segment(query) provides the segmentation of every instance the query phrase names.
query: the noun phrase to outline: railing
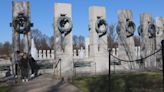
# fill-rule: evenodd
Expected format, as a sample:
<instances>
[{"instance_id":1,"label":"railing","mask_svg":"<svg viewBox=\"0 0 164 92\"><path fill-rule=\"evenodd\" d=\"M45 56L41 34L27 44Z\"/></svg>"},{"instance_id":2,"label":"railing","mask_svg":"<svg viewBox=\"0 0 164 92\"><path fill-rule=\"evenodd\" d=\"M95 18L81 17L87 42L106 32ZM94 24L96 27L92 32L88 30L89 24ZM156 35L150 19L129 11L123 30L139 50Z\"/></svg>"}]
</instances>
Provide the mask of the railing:
<instances>
[{"instance_id":1,"label":"railing","mask_svg":"<svg viewBox=\"0 0 164 92\"><path fill-rule=\"evenodd\" d=\"M54 72L56 79L60 79L61 77L61 59L57 59L59 60L56 62L55 61L54 68Z\"/></svg>"}]
</instances>

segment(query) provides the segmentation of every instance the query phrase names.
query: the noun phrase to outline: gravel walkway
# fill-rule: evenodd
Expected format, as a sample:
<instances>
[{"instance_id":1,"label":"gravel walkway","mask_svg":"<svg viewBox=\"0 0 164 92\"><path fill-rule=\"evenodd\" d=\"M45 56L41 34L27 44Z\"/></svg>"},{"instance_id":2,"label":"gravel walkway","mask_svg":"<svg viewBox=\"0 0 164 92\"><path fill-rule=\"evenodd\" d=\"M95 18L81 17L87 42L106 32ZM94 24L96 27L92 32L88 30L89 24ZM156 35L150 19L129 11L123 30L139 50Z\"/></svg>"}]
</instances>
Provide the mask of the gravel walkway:
<instances>
[{"instance_id":1,"label":"gravel walkway","mask_svg":"<svg viewBox=\"0 0 164 92\"><path fill-rule=\"evenodd\" d=\"M30 82L24 83L22 83L17 86L13 87L14 88L10 91L12 92L81 92L79 89L70 84L63 81L58 80L54 80L49 76L51 75L42 75L34 79L29 81Z\"/></svg>"}]
</instances>

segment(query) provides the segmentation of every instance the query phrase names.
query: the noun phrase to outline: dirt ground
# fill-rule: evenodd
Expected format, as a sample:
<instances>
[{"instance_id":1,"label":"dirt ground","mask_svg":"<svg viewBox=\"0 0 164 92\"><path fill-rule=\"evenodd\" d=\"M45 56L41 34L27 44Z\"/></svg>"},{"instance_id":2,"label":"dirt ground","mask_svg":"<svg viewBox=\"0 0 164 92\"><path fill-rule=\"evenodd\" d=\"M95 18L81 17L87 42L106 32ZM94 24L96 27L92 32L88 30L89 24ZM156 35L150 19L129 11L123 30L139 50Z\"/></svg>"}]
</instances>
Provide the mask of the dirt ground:
<instances>
[{"instance_id":1,"label":"dirt ground","mask_svg":"<svg viewBox=\"0 0 164 92\"><path fill-rule=\"evenodd\" d=\"M18 85L12 88L10 92L82 92L79 89L72 85L68 83L61 80L57 80L51 79L53 78L49 75L42 75L34 79L30 80L28 81L30 82L25 83L21 83Z\"/></svg>"}]
</instances>

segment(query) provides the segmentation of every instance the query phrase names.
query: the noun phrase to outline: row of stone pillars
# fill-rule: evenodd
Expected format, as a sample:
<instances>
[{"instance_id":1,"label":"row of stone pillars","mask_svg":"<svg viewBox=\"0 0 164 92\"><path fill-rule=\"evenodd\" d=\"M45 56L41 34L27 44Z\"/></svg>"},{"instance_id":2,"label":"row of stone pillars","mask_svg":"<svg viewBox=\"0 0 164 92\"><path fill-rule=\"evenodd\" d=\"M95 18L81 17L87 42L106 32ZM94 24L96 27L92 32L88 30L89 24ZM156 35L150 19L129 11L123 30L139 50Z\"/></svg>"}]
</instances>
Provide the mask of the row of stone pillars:
<instances>
[{"instance_id":1,"label":"row of stone pillars","mask_svg":"<svg viewBox=\"0 0 164 92\"><path fill-rule=\"evenodd\" d=\"M56 3L54 9L55 10L54 15L54 37L55 61L61 61L61 67L60 72L61 76L68 76L68 77L73 75L73 60L72 35L72 8L71 4ZM107 54L107 34L108 26L106 22L106 11L105 7L93 6L89 8L89 29L90 37L89 35L90 45L89 43L90 51L90 59L91 57L95 63L96 61L96 68L97 72L101 73L101 72L106 70L106 71L111 69L109 68L108 67L108 59L109 59L106 54ZM30 26L31 28L32 24L30 21L30 13L29 2L13 2L13 19L11 25L13 29L13 62L17 61L17 56L15 52L20 50L20 34L24 34L24 52L28 53L30 52L31 42L31 37ZM119 21L118 22L117 31L120 39L119 48L121 49L125 49L122 56L119 56L120 59L134 60L134 53L131 48L134 47L134 41L132 41L135 28L135 25L133 21L132 15L132 11L128 10L121 10L119 11L118 12L118 17ZM151 15L147 14L143 13L145 14L141 14L139 33L142 40L141 43L141 58L142 58L149 54L154 52L156 48L155 47L156 43L154 33L155 35L154 24ZM154 56L150 59L144 61L147 61L146 66L149 66L154 64L153 60L155 60ZM134 68L135 64L133 65L129 62L130 69ZM127 55L126 57L124 56Z\"/></svg>"},{"instance_id":2,"label":"row of stone pillars","mask_svg":"<svg viewBox=\"0 0 164 92\"><path fill-rule=\"evenodd\" d=\"M156 22L156 24L155 24L151 15L146 13L144 13L140 15L140 25L138 28L138 32L140 36L140 46L141 50L140 51L141 55L140 58L144 58L153 53L157 50L160 49L160 42L163 38L163 28L164 18L160 17L157 17ZM132 19L132 12L129 10L120 10L118 13L118 19L119 19L117 27L117 31L119 39L119 49L125 49L125 51L120 54L119 57L120 59L130 61L136 60L135 53L133 47L134 49L134 44L133 35L136 27ZM144 59L139 63L144 63L144 66L142 66L150 69L151 68L155 68L157 67L156 56L157 55L153 55L148 58ZM137 64L135 61L133 64L129 62L130 69L135 69L135 68ZM157 57L160 61L158 62L161 62L161 57ZM158 56L160 56L159 54ZM124 56L125 55L127 56Z\"/></svg>"},{"instance_id":3,"label":"row of stone pillars","mask_svg":"<svg viewBox=\"0 0 164 92\"><path fill-rule=\"evenodd\" d=\"M58 61L61 59L61 67L60 72L55 72L55 75L60 75L60 73L62 77L72 77L73 75L73 60L72 39L72 8L71 4L68 4L59 3L55 4L55 14L54 21L55 39L54 41L55 45L55 60ZM106 16L106 12L105 7L104 7L93 6L89 8L89 25L90 39L89 37L90 43L90 53L89 53L91 57L96 64L96 71L100 73L103 73L108 70L108 57L106 57L107 43L107 29ZM56 68L55 71L58 71L59 68ZM98 62L101 61L103 62ZM103 70L102 68L103 66Z\"/></svg>"},{"instance_id":4,"label":"row of stone pillars","mask_svg":"<svg viewBox=\"0 0 164 92\"><path fill-rule=\"evenodd\" d=\"M111 54L110 56L111 52L111 49L108 50L109 56L109 70L108 75L109 83L108 81L109 91L110 89L111 81L110 83L111 75L111 70L110 72L111 66ZM162 51L158 53L161 53L162 55L162 69L163 73L162 73L164 77L164 70L163 72L164 64L164 40L162 40L161 43L161 49ZM163 80L163 85L164 83L164 78Z\"/></svg>"},{"instance_id":5,"label":"row of stone pillars","mask_svg":"<svg viewBox=\"0 0 164 92\"><path fill-rule=\"evenodd\" d=\"M90 45L89 43L90 52L89 54L90 56L96 64L96 68L97 72L103 72L102 67L105 69L109 69L107 65L108 65L107 50L107 37L106 33L107 29L106 16L106 11L105 7L93 6L89 8L89 29L90 37L89 35ZM69 23L72 18L71 13L71 5L69 4L63 4L57 3L59 4L55 4L55 16L54 23L55 29L55 43L56 59L60 59L62 58L61 62L63 62L62 65L62 75L64 76L68 70L71 75L70 71L72 71L72 66L73 62L72 57L72 31L68 30L66 30L67 26L57 25L63 23L68 26L68 29L71 29L70 26L73 22ZM133 21L132 12L131 10L122 10L118 11L118 19L117 32L119 36L119 48L126 50L120 54L119 52L119 57L120 59L132 61L136 59L134 49L134 42L133 37L136 27ZM139 33L141 39L142 39L140 43L141 45L141 58L145 58L146 56L151 54L155 52L156 49L157 51L156 44L156 40L157 35L156 34L155 23L154 25L153 19L151 15L146 13L144 13L140 15L140 25L138 29L138 33ZM155 55L152 56L144 60L143 62L145 62L145 66L143 67L149 67L147 68L155 67L156 63L157 62L152 62L157 60L156 59ZM137 65L136 61L133 63L128 63L128 68L129 70L134 69ZM62 17L65 21L66 22L62 22ZM64 41L62 41L62 36L64 39ZM63 48L61 44L62 43L63 44L64 42ZM70 68L67 67L70 66Z\"/></svg>"}]
</instances>

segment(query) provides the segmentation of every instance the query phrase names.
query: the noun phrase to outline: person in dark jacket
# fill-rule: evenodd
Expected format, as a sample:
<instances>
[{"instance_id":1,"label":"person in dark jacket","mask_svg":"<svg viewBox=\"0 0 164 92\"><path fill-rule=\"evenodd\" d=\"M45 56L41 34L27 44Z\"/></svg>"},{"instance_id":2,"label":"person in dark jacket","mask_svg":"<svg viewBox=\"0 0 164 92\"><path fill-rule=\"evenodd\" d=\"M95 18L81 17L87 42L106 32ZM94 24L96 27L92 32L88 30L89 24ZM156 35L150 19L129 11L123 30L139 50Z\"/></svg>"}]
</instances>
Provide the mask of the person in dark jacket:
<instances>
[{"instance_id":1,"label":"person in dark jacket","mask_svg":"<svg viewBox=\"0 0 164 92\"><path fill-rule=\"evenodd\" d=\"M37 76L38 70L39 68L37 63L34 58L33 58L31 54L29 56L29 62L31 69L31 78Z\"/></svg>"},{"instance_id":2,"label":"person in dark jacket","mask_svg":"<svg viewBox=\"0 0 164 92\"><path fill-rule=\"evenodd\" d=\"M27 53L25 53L24 52L23 57L20 61L20 65L21 71L22 82L28 82L28 78L29 70L28 72L29 68L29 61L27 55Z\"/></svg>"},{"instance_id":3,"label":"person in dark jacket","mask_svg":"<svg viewBox=\"0 0 164 92\"><path fill-rule=\"evenodd\" d=\"M20 66L20 60L22 57L21 52L20 51L16 51L16 58L17 56L15 63L15 78L17 78Z\"/></svg>"}]
</instances>

